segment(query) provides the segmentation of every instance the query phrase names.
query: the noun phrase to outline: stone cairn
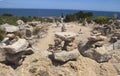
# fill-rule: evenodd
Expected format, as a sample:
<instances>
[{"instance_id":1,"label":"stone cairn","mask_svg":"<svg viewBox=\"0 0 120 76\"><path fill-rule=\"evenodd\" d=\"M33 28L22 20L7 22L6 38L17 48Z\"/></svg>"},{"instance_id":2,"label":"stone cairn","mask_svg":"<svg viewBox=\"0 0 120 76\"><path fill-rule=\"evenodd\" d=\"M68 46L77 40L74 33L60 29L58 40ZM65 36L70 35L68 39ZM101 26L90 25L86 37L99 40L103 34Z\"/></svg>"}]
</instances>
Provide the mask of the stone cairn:
<instances>
[{"instance_id":1,"label":"stone cairn","mask_svg":"<svg viewBox=\"0 0 120 76\"><path fill-rule=\"evenodd\" d=\"M105 45L108 43L106 43L107 39L108 38L102 35L100 34L102 33L96 32L98 33L93 33L92 36L88 37L88 39L80 41L80 42L78 46L79 50L82 55L90 58L95 60L100 63L103 62L107 62L111 57L112 53L110 52L114 49L109 45Z\"/></svg>"},{"instance_id":2,"label":"stone cairn","mask_svg":"<svg viewBox=\"0 0 120 76\"><path fill-rule=\"evenodd\" d=\"M74 42L76 35L75 33L69 32L59 32L55 33L56 40L55 38L54 43L55 41L54 45L48 45L50 46L49 49L49 50L53 50L53 55L54 59L58 61L65 62L69 60L76 59L80 54L78 50L76 49L77 47Z\"/></svg>"},{"instance_id":3,"label":"stone cairn","mask_svg":"<svg viewBox=\"0 0 120 76\"><path fill-rule=\"evenodd\" d=\"M30 47L28 42L27 41L27 40L16 37L13 37L13 35L10 36L9 34L9 37L6 38L2 41L1 46L2 51L1 49L0 51L4 52L5 57L5 61L6 61L10 63L12 63L16 65L20 65L25 57L27 56L25 55L29 55L33 53L32 48Z\"/></svg>"},{"instance_id":4,"label":"stone cairn","mask_svg":"<svg viewBox=\"0 0 120 76\"><path fill-rule=\"evenodd\" d=\"M0 53L1 51L3 55L0 55L1 56L5 56L1 58L5 58L1 60L0 61L0 62L4 62L3 61L17 65L21 65L22 63L22 62L26 56L27 55L29 55L33 53L32 48L27 40L23 38L18 38L20 37L16 36L16 33L18 31L13 32L8 32L6 36L0 43Z\"/></svg>"},{"instance_id":5,"label":"stone cairn","mask_svg":"<svg viewBox=\"0 0 120 76\"><path fill-rule=\"evenodd\" d=\"M89 42L93 43L92 47L96 47L94 48L98 47L102 47L104 43L103 42L106 38L106 37L101 35L101 33L97 32L95 34L95 31L92 35L91 33L92 37L91 35L88 39Z\"/></svg>"},{"instance_id":6,"label":"stone cairn","mask_svg":"<svg viewBox=\"0 0 120 76\"><path fill-rule=\"evenodd\" d=\"M55 41L55 45L54 45L56 49L54 49L57 50L57 49L60 50L71 51L72 50L76 47L75 46L74 42L76 34L75 33L67 32L57 32L56 34L55 32L56 39L53 41Z\"/></svg>"}]
</instances>

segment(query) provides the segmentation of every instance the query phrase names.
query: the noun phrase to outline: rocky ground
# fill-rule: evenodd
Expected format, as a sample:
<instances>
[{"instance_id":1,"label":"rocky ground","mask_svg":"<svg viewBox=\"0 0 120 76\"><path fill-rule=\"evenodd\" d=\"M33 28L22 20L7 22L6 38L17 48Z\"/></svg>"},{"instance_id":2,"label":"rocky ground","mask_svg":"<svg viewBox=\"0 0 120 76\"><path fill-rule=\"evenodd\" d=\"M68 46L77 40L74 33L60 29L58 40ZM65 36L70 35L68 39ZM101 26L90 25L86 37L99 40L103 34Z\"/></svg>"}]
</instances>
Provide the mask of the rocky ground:
<instances>
[{"instance_id":1,"label":"rocky ground","mask_svg":"<svg viewBox=\"0 0 120 76\"><path fill-rule=\"evenodd\" d=\"M61 31L61 27L55 27L55 24L51 24L51 26L49 26L49 28L47 36L44 38L38 39L34 45L33 44L34 54L27 56L23 62L21 66L20 66L15 69L14 69L10 66L8 66L4 64L0 63L0 67L1 71L0 72L0 76L116 76L120 74L120 54L118 53L113 54L111 59L107 62L98 63L98 62L94 60L84 56L80 54L80 55L77 59L73 60L72 60L65 62L54 61L52 57L51 56L52 53L48 51L47 50L49 46L47 45L52 44L54 44L54 37L55 39L54 33L57 32ZM73 23L65 23L66 28L67 26L67 31L74 32L78 34L76 38L75 41L76 44L78 44L80 40L83 40L90 36L90 32L93 28L93 26L81 26L81 24ZM82 30L80 34L79 35L78 33L80 29Z\"/></svg>"}]
</instances>

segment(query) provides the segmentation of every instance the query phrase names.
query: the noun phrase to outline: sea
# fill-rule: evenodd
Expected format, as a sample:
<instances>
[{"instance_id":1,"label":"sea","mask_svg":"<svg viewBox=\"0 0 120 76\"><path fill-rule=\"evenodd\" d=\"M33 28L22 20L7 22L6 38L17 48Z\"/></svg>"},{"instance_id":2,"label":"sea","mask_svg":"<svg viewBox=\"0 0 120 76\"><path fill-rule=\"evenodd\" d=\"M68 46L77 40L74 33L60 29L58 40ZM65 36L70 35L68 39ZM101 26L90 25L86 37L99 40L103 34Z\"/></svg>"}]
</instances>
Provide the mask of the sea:
<instances>
[{"instance_id":1,"label":"sea","mask_svg":"<svg viewBox=\"0 0 120 76\"><path fill-rule=\"evenodd\" d=\"M79 11L88 12L92 12L94 16L94 17L99 16L103 16L112 17L114 13L115 14L116 13L120 19L120 12L116 12L104 11L98 11L84 10L76 10L62 9L20 9L6 8L0 8L0 15L8 13L6 14L12 14L18 16L32 16L47 17L57 17L61 15L62 12L64 15L71 14L73 14Z\"/></svg>"}]
</instances>

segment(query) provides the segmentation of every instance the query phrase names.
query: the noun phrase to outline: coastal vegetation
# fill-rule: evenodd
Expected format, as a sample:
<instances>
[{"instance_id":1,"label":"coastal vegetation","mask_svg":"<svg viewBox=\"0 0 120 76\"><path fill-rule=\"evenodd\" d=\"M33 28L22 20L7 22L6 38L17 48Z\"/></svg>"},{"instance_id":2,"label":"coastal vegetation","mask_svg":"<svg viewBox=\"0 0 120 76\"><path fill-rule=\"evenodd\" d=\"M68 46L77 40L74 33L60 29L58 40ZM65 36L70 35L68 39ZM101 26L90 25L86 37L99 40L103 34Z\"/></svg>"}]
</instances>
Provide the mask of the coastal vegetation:
<instances>
[{"instance_id":1,"label":"coastal vegetation","mask_svg":"<svg viewBox=\"0 0 120 76\"><path fill-rule=\"evenodd\" d=\"M7 23L13 25L17 25L16 21L17 23L17 20L23 20L25 22L37 21L46 22L52 22L52 19L48 18L37 17L29 16L17 16L10 14L4 14L0 16L0 25L3 24Z\"/></svg>"},{"instance_id":2,"label":"coastal vegetation","mask_svg":"<svg viewBox=\"0 0 120 76\"><path fill-rule=\"evenodd\" d=\"M94 21L99 24L106 24L110 19L110 18L103 16L97 16L99 17L95 17Z\"/></svg>"},{"instance_id":3,"label":"coastal vegetation","mask_svg":"<svg viewBox=\"0 0 120 76\"><path fill-rule=\"evenodd\" d=\"M2 30L0 30L0 41L2 41L3 40L5 36L5 32Z\"/></svg>"},{"instance_id":4,"label":"coastal vegetation","mask_svg":"<svg viewBox=\"0 0 120 76\"><path fill-rule=\"evenodd\" d=\"M86 19L87 22L90 23L92 22L90 21L93 21L99 24L106 24L111 18L104 16L100 16L94 17L92 12L87 12L79 11L79 12L72 14L70 14L66 15L65 20L65 22L77 21L81 23Z\"/></svg>"},{"instance_id":5,"label":"coastal vegetation","mask_svg":"<svg viewBox=\"0 0 120 76\"><path fill-rule=\"evenodd\" d=\"M67 22L75 22L73 21L78 22L80 22L81 23L85 21L85 20L89 23L91 23L93 21L97 23L98 24L104 24L108 23L108 22L111 18L104 16L100 16L94 17L92 12L87 12L79 11L79 12L72 14L67 14L65 17L64 21ZM0 16L0 25L7 23L11 25L13 25L17 26L18 24L17 25L17 20L22 20L26 23L27 22L36 21L40 21L41 23L44 22L53 22L53 18L42 17L30 16L17 16L10 14L6 14L8 13L1 15ZM5 34L1 29L0 32L0 39L1 41L4 37L4 33ZM55 22L58 21L60 21L60 18L55 17L54 20L55 18ZM19 34L21 35L22 34L18 33Z\"/></svg>"},{"instance_id":6,"label":"coastal vegetation","mask_svg":"<svg viewBox=\"0 0 120 76\"><path fill-rule=\"evenodd\" d=\"M91 23L93 21L99 24L106 24L111 18L104 16L100 16L94 17L92 12L87 12L79 11L79 12L72 14L67 14L65 17L64 21L67 22L71 22L76 21L81 23L85 20L89 23ZM2 14L4 15L0 15L0 24L8 23L9 24L13 25L17 25L16 21L19 20L19 19L24 21L25 22L37 21L41 21L41 23L44 22L53 22L53 18L43 17L29 16L17 16L10 14ZM56 19L59 21L61 20L58 18L56 18L55 19L56 22Z\"/></svg>"},{"instance_id":7,"label":"coastal vegetation","mask_svg":"<svg viewBox=\"0 0 120 76\"><path fill-rule=\"evenodd\" d=\"M81 20L80 21L86 18L88 18L93 17L93 13L91 12L84 13L83 11L80 11L74 14L70 14L66 15L65 22L77 21Z\"/></svg>"},{"instance_id":8,"label":"coastal vegetation","mask_svg":"<svg viewBox=\"0 0 120 76\"><path fill-rule=\"evenodd\" d=\"M99 24L106 24L111 18L104 16L100 16L94 17L93 13L91 12L87 12L79 11L79 12L72 14L67 14L65 17L64 21L67 22L71 22L76 21L82 23L85 19L88 23L92 23L90 22L93 21ZM24 21L25 22L37 21L41 21L41 23L44 22L53 22L53 18L45 17L41 17L37 16L39 17L33 16L17 16L10 14L2 14L4 15L0 15L0 24L2 24L7 23L13 25L17 25L16 21L19 20L19 19ZM56 18L59 22L60 20L60 19L55 17L54 19L55 19L56 22Z\"/></svg>"}]
</instances>

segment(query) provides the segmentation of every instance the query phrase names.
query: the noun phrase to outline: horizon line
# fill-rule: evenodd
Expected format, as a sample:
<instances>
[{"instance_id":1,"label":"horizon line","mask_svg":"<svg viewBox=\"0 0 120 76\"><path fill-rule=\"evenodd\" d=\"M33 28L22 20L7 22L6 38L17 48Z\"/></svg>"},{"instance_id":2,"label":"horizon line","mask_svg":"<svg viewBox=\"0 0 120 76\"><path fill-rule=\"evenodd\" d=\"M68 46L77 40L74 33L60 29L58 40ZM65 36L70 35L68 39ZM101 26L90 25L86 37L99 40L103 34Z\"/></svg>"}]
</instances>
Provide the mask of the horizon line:
<instances>
[{"instance_id":1,"label":"horizon line","mask_svg":"<svg viewBox=\"0 0 120 76\"><path fill-rule=\"evenodd\" d=\"M43 9L50 10L48 9L52 10L50 9L55 10L70 10L83 11L96 11L101 12L99 11L104 12L120 12L120 11L115 11L103 10L92 10L80 9L69 9L63 8L65 9L59 8L1 8L0 6L0 9Z\"/></svg>"}]
</instances>

